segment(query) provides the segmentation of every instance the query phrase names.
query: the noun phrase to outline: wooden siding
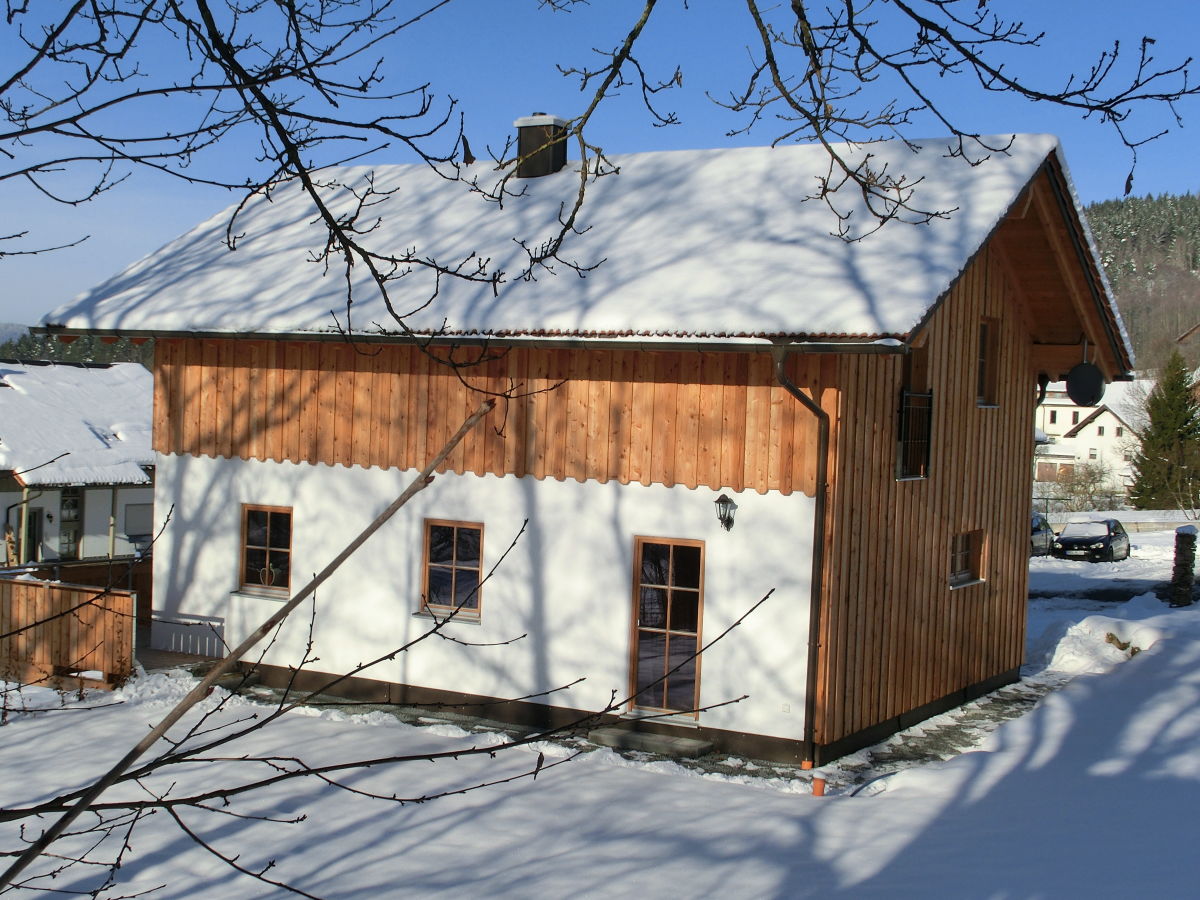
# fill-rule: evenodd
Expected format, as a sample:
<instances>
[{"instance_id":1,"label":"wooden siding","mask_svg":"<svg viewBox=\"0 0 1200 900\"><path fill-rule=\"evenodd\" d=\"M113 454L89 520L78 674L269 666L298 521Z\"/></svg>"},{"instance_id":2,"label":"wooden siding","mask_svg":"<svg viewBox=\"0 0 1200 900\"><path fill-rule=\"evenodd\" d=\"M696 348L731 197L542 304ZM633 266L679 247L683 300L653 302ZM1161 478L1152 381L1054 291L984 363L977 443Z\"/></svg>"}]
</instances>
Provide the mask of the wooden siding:
<instances>
[{"instance_id":1,"label":"wooden siding","mask_svg":"<svg viewBox=\"0 0 1200 900\"><path fill-rule=\"evenodd\" d=\"M163 453L419 469L434 455L478 403L481 391L518 393L465 439L445 463L443 471L672 485L814 494L817 432L813 418L775 382L770 354L513 348L479 364L455 369L411 346L218 339L165 339L156 341L154 447ZM792 357L788 370L795 382L833 409L836 364L831 357Z\"/></svg>"},{"instance_id":2,"label":"wooden siding","mask_svg":"<svg viewBox=\"0 0 1200 900\"><path fill-rule=\"evenodd\" d=\"M0 579L0 634L8 635L0 640L0 674L8 681L55 686L68 686L60 679L76 677L81 672L99 672L101 677L80 679L85 686L113 687L131 676L133 666L134 596L130 591L110 590L43 581Z\"/></svg>"},{"instance_id":3,"label":"wooden siding","mask_svg":"<svg viewBox=\"0 0 1200 900\"><path fill-rule=\"evenodd\" d=\"M841 405L836 426L840 449L832 479L831 511L815 715L815 744L828 745L1020 666L1023 656L1035 386L1030 345L1012 280L999 259L985 250L968 269L926 327L930 382L934 402L930 478L899 481L895 479L897 411L903 376L902 358L874 356L838 357ZM985 581L951 590L947 581L952 536L977 529L985 532ZM996 407L979 407L976 401L979 322L987 316L1000 324Z\"/></svg>"}]
</instances>

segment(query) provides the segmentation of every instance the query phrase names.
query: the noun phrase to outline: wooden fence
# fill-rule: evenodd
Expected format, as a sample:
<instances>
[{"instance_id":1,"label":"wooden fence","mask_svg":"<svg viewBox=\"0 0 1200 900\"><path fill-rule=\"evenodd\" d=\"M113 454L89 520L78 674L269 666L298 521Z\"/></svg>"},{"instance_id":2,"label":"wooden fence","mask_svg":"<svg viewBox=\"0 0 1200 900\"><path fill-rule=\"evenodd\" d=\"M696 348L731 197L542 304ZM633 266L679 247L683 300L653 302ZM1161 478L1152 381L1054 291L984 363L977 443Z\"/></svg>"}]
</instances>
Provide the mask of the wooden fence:
<instances>
[{"instance_id":1,"label":"wooden fence","mask_svg":"<svg viewBox=\"0 0 1200 900\"><path fill-rule=\"evenodd\" d=\"M133 671L136 593L126 590L113 590L47 581L0 579L0 678L7 681L56 687L114 687L129 677Z\"/></svg>"}]
</instances>

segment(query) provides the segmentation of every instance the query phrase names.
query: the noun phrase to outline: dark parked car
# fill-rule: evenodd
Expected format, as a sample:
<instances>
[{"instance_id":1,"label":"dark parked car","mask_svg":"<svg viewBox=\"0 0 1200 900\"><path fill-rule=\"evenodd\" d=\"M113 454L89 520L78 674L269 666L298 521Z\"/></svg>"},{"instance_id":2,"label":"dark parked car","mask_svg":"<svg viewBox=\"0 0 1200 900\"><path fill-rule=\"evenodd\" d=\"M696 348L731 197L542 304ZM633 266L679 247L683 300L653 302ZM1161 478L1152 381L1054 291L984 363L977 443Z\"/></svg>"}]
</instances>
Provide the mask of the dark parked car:
<instances>
[{"instance_id":1,"label":"dark parked car","mask_svg":"<svg viewBox=\"0 0 1200 900\"><path fill-rule=\"evenodd\" d=\"M1035 556L1046 555L1050 553L1052 543L1054 539L1054 532L1045 516L1038 514L1033 514L1032 519L1030 555Z\"/></svg>"},{"instance_id":2,"label":"dark parked car","mask_svg":"<svg viewBox=\"0 0 1200 900\"><path fill-rule=\"evenodd\" d=\"M1088 559L1093 562L1127 559L1130 554L1130 543L1128 535L1119 521L1112 519L1087 521L1067 524L1052 543L1051 553L1057 558Z\"/></svg>"}]
</instances>

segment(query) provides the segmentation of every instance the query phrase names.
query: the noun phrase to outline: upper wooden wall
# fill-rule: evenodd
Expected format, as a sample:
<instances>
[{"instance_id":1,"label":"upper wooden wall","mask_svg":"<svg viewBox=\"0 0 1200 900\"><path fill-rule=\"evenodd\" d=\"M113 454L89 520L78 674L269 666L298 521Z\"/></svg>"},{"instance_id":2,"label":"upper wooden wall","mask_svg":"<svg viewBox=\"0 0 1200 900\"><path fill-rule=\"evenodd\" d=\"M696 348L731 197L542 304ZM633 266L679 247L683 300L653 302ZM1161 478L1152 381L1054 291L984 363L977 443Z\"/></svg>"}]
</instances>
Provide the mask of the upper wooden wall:
<instances>
[{"instance_id":1,"label":"upper wooden wall","mask_svg":"<svg viewBox=\"0 0 1200 900\"><path fill-rule=\"evenodd\" d=\"M411 346L227 339L164 339L156 342L154 445L159 452L334 464L408 468L422 468L483 398L477 390L524 394L505 402L455 450L443 471L711 487L814 494L816 433L813 417L775 383L769 354L580 350L513 348L487 363L455 370ZM836 406L834 358L808 357L789 362L791 377L830 410Z\"/></svg>"},{"instance_id":2,"label":"upper wooden wall","mask_svg":"<svg viewBox=\"0 0 1200 900\"><path fill-rule=\"evenodd\" d=\"M1035 385L1030 343L1011 275L996 255L985 251L975 260L929 323L926 338L934 408L930 478L897 482L894 476L898 400L902 384L902 360L892 357L839 357L838 382L842 387L838 426L840 451L834 475L817 689L816 744L829 744L1020 666L1023 658ZM987 534L986 582L950 590L948 584L951 537L977 529ZM978 327L983 316L1000 322L997 407L976 406Z\"/></svg>"}]
</instances>

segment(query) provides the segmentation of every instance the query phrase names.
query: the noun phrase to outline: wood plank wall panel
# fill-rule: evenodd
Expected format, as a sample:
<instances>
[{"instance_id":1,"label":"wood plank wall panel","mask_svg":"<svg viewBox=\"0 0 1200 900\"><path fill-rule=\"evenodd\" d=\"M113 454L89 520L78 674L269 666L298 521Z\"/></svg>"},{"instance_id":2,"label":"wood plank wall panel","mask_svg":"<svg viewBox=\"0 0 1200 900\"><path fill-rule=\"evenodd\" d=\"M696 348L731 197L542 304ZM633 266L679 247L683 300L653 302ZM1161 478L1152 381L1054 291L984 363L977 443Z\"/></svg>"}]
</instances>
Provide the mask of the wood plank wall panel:
<instances>
[{"instance_id":1,"label":"wood plank wall panel","mask_svg":"<svg viewBox=\"0 0 1200 900\"><path fill-rule=\"evenodd\" d=\"M515 348L457 371L410 346L206 339L156 341L155 447L159 452L417 469L433 456L484 396L514 388L525 395L506 401L449 456L443 471L525 475L546 478L688 485L814 495L817 443L814 418L775 383L769 354ZM820 357L791 357L789 371L795 382L830 409L836 408L838 366Z\"/></svg>"},{"instance_id":2,"label":"wood plank wall panel","mask_svg":"<svg viewBox=\"0 0 1200 900\"><path fill-rule=\"evenodd\" d=\"M832 479L833 524L825 570L827 601L822 613L815 721L815 742L826 745L1019 666L1023 656L1033 424L1034 378L1030 347L1012 283L998 260L985 250L970 267L928 324L929 378L935 395L930 478L899 482L893 478L898 402L903 376L902 360L894 357L837 357L835 382L841 386L835 433L841 449ZM978 322L985 316L1000 321L998 407L978 408L975 395ZM982 528L986 536L985 582L951 591L948 585L950 540L954 535Z\"/></svg>"}]
</instances>

